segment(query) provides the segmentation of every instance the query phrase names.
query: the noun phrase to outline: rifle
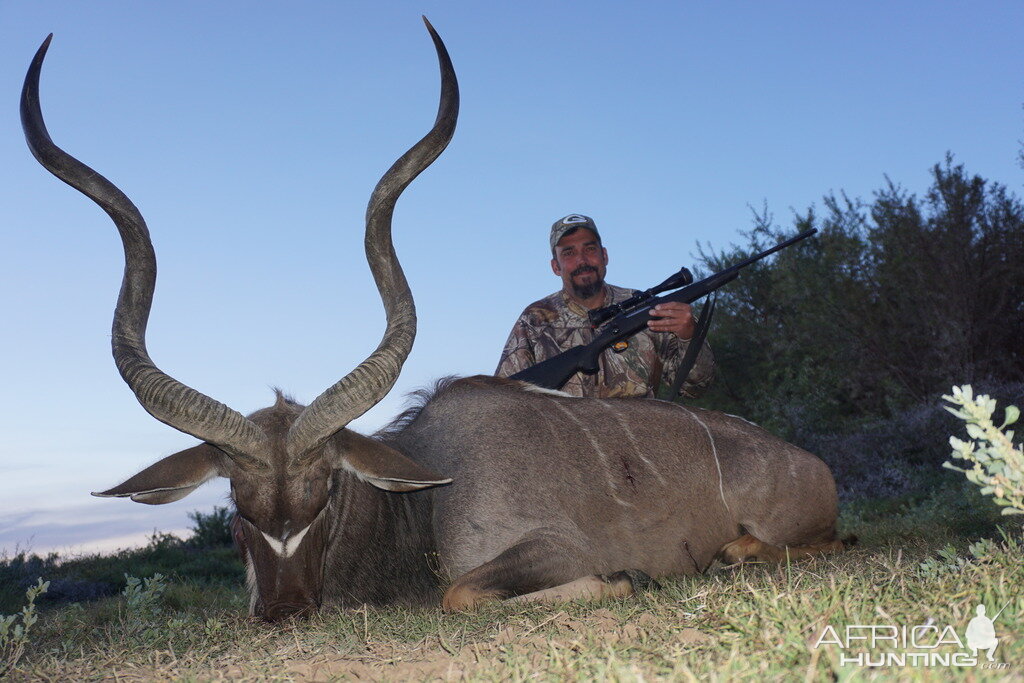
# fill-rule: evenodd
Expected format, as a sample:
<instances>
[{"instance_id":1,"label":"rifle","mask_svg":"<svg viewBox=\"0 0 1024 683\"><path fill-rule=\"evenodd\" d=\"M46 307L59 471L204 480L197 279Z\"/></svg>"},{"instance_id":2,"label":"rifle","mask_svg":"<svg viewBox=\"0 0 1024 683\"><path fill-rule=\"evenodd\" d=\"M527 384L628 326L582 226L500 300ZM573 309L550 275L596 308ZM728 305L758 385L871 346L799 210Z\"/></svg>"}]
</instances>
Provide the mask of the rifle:
<instances>
[{"instance_id":1,"label":"rifle","mask_svg":"<svg viewBox=\"0 0 1024 683\"><path fill-rule=\"evenodd\" d=\"M591 326L600 329L596 337L588 344L575 347L512 375L510 379L522 380L544 388L559 389L577 372L592 374L598 372L598 358L606 348L628 339L647 327L648 321L657 317L650 314L651 309L661 303L670 302L691 303L710 294L735 279L743 268L816 233L818 229L811 229L695 283L689 269L684 268L655 287L636 294L621 303L590 311ZM683 380L688 374L704 341L714 309L714 302L709 299L702 309L695 332L677 374L673 394L677 394ZM678 290L660 297L655 295L671 289Z\"/></svg>"}]
</instances>

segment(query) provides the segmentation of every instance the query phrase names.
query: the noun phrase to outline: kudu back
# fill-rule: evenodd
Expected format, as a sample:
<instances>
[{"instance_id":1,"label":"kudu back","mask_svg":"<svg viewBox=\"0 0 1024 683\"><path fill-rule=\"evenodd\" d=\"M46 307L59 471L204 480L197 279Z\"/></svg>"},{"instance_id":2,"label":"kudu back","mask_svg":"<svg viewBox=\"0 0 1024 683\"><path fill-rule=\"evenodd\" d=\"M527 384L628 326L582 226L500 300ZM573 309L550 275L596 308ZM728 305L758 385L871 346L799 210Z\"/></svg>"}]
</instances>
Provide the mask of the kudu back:
<instances>
[{"instance_id":1,"label":"kudu back","mask_svg":"<svg viewBox=\"0 0 1024 683\"><path fill-rule=\"evenodd\" d=\"M835 550L836 493L831 473L819 459L738 418L649 399L578 399L510 380L481 376L445 381L374 438L357 434L345 426L389 393L413 344L416 320L412 296L391 242L391 216L402 190L440 155L454 134L459 104L458 85L445 45L427 22L440 64L441 94L435 126L385 173L372 193L366 214L365 251L388 318L384 335L375 352L305 407L278 393L275 405L245 416L167 375L149 358L144 337L155 284L156 262L147 227L136 207L113 184L56 146L45 129L38 98L39 75L50 37L40 47L26 77L20 110L31 153L52 173L96 202L112 217L125 245L126 269L113 321L112 348L117 368L146 411L159 420L199 439L200 444L169 456L99 496L128 497L143 504L162 504L181 499L213 476L229 477L237 515L236 536L246 559L252 613L272 621L325 605L441 602L447 609L466 609L490 599L547 600L628 594L638 578L702 572L713 560L776 559Z\"/></svg>"}]
</instances>

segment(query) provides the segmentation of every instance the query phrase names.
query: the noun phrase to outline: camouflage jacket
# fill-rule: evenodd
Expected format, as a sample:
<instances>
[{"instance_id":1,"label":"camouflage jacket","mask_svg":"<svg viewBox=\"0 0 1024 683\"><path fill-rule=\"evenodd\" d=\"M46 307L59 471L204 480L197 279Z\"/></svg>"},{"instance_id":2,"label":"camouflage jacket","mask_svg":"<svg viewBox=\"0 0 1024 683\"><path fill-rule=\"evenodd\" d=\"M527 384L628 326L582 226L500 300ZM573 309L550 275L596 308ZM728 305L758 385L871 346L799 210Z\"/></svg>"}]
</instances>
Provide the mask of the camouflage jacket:
<instances>
[{"instance_id":1,"label":"camouflage jacket","mask_svg":"<svg viewBox=\"0 0 1024 683\"><path fill-rule=\"evenodd\" d=\"M670 333L660 333L644 330L630 339L628 348L620 353L607 349L599 356L599 370L594 376L576 372L561 390L574 396L595 397L665 397L675 377L675 372L689 344ZM517 320L508 338L495 375L506 377L578 345L590 343L596 334L589 322L586 310L560 290L553 294L529 305ZM702 394L713 378L714 362L710 348L705 344L682 388L682 395L693 398ZM618 303L633 295L636 291L606 284L605 304Z\"/></svg>"}]
</instances>

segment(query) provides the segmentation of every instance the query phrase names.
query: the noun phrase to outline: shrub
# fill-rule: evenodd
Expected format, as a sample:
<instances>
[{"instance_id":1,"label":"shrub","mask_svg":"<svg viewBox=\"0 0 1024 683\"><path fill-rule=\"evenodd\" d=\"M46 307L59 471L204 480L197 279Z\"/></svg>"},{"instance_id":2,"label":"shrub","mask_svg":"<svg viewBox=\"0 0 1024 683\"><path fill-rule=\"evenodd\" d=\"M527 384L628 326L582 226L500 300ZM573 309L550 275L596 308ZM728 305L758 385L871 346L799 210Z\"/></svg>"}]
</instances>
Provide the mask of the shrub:
<instances>
[{"instance_id":1,"label":"shrub","mask_svg":"<svg viewBox=\"0 0 1024 683\"><path fill-rule=\"evenodd\" d=\"M891 417L918 404L933 403L955 382L1012 381L1024 376L1024 355L1020 351L1024 322L1020 306L1024 293L1024 204L1000 185L969 173L948 156L946 162L932 167L933 185L919 197L890 182L868 202L837 195L825 196L823 212L811 208L795 219L795 232L818 227L818 236L746 268L738 279L721 290L710 340L717 362L717 376L700 405L742 415L788 438L797 428L823 432L848 429L861 421ZM746 245L714 253L702 251L699 272L717 271L792 235L794 230L778 227L768 210L757 213Z\"/></svg>"},{"instance_id":2,"label":"shrub","mask_svg":"<svg viewBox=\"0 0 1024 683\"><path fill-rule=\"evenodd\" d=\"M35 603L36 598L47 591L49 584L40 578L35 585L27 589L25 595L27 602L20 612L12 615L0 615L0 676L3 676L15 666L22 656L29 641L29 632L38 619Z\"/></svg>"},{"instance_id":3,"label":"shrub","mask_svg":"<svg viewBox=\"0 0 1024 683\"><path fill-rule=\"evenodd\" d=\"M156 572L152 577L141 579L125 573L126 586L122 593L125 601L128 614L139 620L148 620L159 616L162 611L162 599L167 586L164 575Z\"/></svg>"},{"instance_id":4,"label":"shrub","mask_svg":"<svg viewBox=\"0 0 1024 683\"><path fill-rule=\"evenodd\" d=\"M224 506L215 506L212 512L206 513L195 511L188 513L193 522L193 535L188 539L188 544L197 548L211 548L227 546L231 546L233 542L233 537L231 529L231 522L234 515L232 510Z\"/></svg>"},{"instance_id":5,"label":"shrub","mask_svg":"<svg viewBox=\"0 0 1024 683\"><path fill-rule=\"evenodd\" d=\"M944 395L943 399L957 407L945 407L948 411L966 422L966 429L971 440L965 441L951 435L949 442L953 449L952 455L971 464L969 469L960 468L947 461L943 467L964 473L968 480L980 487L983 494L990 496L995 503L1001 507L1003 515L1024 514L1024 446L1014 446L1012 439L1014 433L1005 429L1016 422L1021 411L1011 404L1005 408L1002 425L997 428L991 417L996 409L996 401L984 394L975 397L971 385L953 386L952 395Z\"/></svg>"}]
</instances>

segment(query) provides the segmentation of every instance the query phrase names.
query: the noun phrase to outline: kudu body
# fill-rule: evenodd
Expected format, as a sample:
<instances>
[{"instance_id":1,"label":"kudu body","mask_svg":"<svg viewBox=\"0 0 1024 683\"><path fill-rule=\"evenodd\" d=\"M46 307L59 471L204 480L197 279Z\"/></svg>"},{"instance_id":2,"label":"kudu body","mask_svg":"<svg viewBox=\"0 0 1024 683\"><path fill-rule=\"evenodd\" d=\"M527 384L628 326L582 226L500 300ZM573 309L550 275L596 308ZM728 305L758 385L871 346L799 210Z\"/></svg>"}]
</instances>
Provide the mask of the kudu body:
<instances>
[{"instance_id":1,"label":"kudu body","mask_svg":"<svg viewBox=\"0 0 1024 683\"><path fill-rule=\"evenodd\" d=\"M98 203L113 219L125 244L126 270L114 318L112 344L118 369L145 409L158 419L203 441L198 445L165 458L100 496L129 496L138 503L161 504L180 499L214 476L228 477L238 514L237 535L246 558L253 613L272 621L316 606L429 602L441 595L446 609L464 609L488 599L542 600L627 593L641 572L654 577L703 571L717 555L731 562L753 557L769 559L835 550L836 489L828 468L817 458L736 417L647 399L577 399L514 381L482 376L448 381L373 439L345 427L390 391L411 348L416 326L412 297L391 243L391 215L401 191L444 150L455 129L459 90L444 44L428 24L439 58L443 88L435 127L391 167L373 191L366 217L366 254L388 317L384 338L372 355L305 408L279 394L276 404L246 417L164 374L147 356L145 334L155 281L155 257L144 220L134 206L114 185L51 143L38 102L38 80L49 37L30 66L22 97L22 120L30 150L48 170Z\"/></svg>"}]
</instances>

